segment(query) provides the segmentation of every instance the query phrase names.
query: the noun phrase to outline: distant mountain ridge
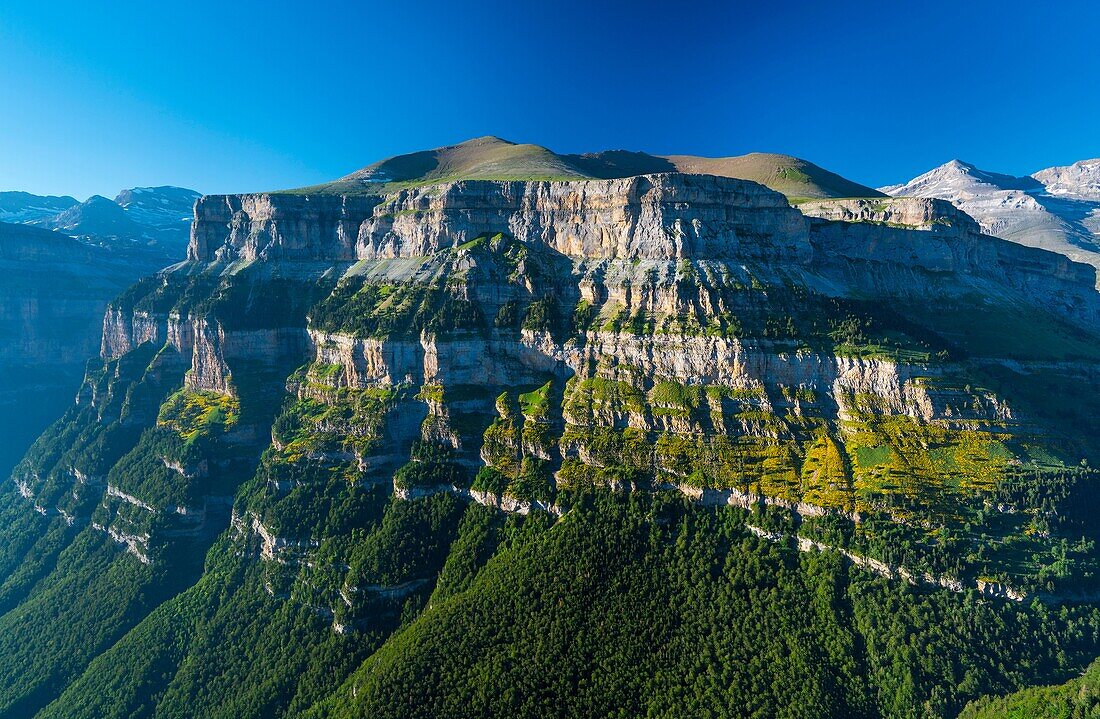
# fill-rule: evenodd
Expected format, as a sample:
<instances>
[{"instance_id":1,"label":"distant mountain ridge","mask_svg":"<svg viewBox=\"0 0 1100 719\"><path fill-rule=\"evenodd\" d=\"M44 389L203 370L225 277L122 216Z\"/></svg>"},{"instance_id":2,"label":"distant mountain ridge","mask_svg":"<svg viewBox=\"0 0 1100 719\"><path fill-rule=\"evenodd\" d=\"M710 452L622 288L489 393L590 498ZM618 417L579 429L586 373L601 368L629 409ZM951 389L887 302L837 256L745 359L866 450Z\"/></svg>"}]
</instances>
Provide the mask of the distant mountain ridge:
<instances>
[{"instance_id":1,"label":"distant mountain ridge","mask_svg":"<svg viewBox=\"0 0 1100 719\"><path fill-rule=\"evenodd\" d=\"M114 199L114 203L121 207L134 222L143 226L155 228L161 234L168 233L178 238L183 244L187 242L194 204L201 194L193 190L171 186L137 187L121 191Z\"/></svg>"},{"instance_id":2,"label":"distant mountain ridge","mask_svg":"<svg viewBox=\"0 0 1100 719\"><path fill-rule=\"evenodd\" d=\"M16 223L23 223L50 217L70 208L80 203L74 198L67 196L42 196L20 191L0 192L0 221Z\"/></svg>"},{"instance_id":3,"label":"distant mountain ridge","mask_svg":"<svg viewBox=\"0 0 1100 719\"><path fill-rule=\"evenodd\" d=\"M709 158L686 155L661 156L626 150L612 150L583 154L559 154L539 145L515 143L487 135L455 145L395 156L376 162L330 183L289 191L296 193L377 193L403 185L412 186L461 179L522 180L610 179L666 172L715 175L759 182L792 198L881 197L881 192L839 176L805 160L781 154L757 153L733 157Z\"/></svg>"},{"instance_id":4,"label":"distant mountain ridge","mask_svg":"<svg viewBox=\"0 0 1100 719\"><path fill-rule=\"evenodd\" d=\"M1100 158L1042 170L1028 176L1020 177L985 171L969 163L953 160L905 183L879 188L889 195L946 199L976 219L987 233L1026 245L1051 250L1100 268Z\"/></svg>"},{"instance_id":5,"label":"distant mountain ridge","mask_svg":"<svg viewBox=\"0 0 1100 719\"><path fill-rule=\"evenodd\" d=\"M41 225L50 229L62 230L70 234L81 236L92 236L136 238L142 236L142 228L134 222L122 207L105 197L98 195L93 195L84 202L68 209L51 218L41 221Z\"/></svg>"},{"instance_id":6,"label":"distant mountain ridge","mask_svg":"<svg viewBox=\"0 0 1100 719\"><path fill-rule=\"evenodd\" d=\"M168 260L182 259L188 239L193 206L201 194L193 190L170 186L129 188L121 191L113 200L100 195L94 195L83 202L67 196L42 196L24 192L0 192L0 221L33 225L101 243L106 241L123 240L152 245L161 250Z\"/></svg>"}]
</instances>

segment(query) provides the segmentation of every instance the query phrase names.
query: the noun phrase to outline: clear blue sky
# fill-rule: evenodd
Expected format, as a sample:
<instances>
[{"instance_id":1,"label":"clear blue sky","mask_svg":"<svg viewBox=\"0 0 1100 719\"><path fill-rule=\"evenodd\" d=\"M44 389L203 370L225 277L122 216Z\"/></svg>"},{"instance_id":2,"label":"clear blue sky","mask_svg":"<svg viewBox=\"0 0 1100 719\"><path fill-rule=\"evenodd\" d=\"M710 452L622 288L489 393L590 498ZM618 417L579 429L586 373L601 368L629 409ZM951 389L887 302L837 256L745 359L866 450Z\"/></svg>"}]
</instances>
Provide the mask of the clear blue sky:
<instances>
[{"instance_id":1,"label":"clear blue sky","mask_svg":"<svg viewBox=\"0 0 1100 719\"><path fill-rule=\"evenodd\" d=\"M490 134L570 152L613 148L719 156L759 150L796 154L868 185L903 180L957 156L993 170L1019 174L1100 154L1100 9L1095 2L978 2L606 2L583 0L484 2L291 3L224 0L217 2L57 2L9 0L0 5L0 188L88 197L136 185L177 184L211 193L296 187L334 178L382 157Z\"/></svg>"}]
</instances>

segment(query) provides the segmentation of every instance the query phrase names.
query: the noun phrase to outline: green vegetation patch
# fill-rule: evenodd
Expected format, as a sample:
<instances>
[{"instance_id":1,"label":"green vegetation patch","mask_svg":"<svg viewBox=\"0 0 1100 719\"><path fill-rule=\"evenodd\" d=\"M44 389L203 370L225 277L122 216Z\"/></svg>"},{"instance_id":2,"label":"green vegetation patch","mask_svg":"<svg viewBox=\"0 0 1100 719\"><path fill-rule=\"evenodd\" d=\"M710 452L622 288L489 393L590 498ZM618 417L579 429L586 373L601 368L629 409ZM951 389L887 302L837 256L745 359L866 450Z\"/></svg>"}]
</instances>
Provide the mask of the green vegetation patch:
<instances>
[{"instance_id":1,"label":"green vegetation patch","mask_svg":"<svg viewBox=\"0 0 1100 719\"><path fill-rule=\"evenodd\" d=\"M310 311L311 325L321 330L379 339L417 339L423 331L436 334L465 331L483 331L487 326L486 320L477 304L451 291L443 284L377 284L357 276L342 280L332 293Z\"/></svg>"},{"instance_id":2,"label":"green vegetation patch","mask_svg":"<svg viewBox=\"0 0 1100 719\"><path fill-rule=\"evenodd\" d=\"M281 446L277 456L279 462L294 463L308 457L338 459L345 454L365 458L384 451L383 437L386 416L401 401L412 396L412 389L385 386L376 388L356 389L344 388L326 391L323 400L306 397L290 402L275 421L272 430L273 436Z\"/></svg>"},{"instance_id":3,"label":"green vegetation patch","mask_svg":"<svg viewBox=\"0 0 1100 719\"><path fill-rule=\"evenodd\" d=\"M232 429L238 422L240 415L240 401L233 396L211 391L181 389L170 396L161 407L157 419L157 426L169 429L177 433L184 441L191 442L201 436L215 435Z\"/></svg>"},{"instance_id":4,"label":"green vegetation patch","mask_svg":"<svg viewBox=\"0 0 1100 719\"><path fill-rule=\"evenodd\" d=\"M520 394L518 397L519 405L524 416L533 420L541 420L546 418L550 410L550 395L552 382L548 382L537 389L530 392Z\"/></svg>"}]
</instances>

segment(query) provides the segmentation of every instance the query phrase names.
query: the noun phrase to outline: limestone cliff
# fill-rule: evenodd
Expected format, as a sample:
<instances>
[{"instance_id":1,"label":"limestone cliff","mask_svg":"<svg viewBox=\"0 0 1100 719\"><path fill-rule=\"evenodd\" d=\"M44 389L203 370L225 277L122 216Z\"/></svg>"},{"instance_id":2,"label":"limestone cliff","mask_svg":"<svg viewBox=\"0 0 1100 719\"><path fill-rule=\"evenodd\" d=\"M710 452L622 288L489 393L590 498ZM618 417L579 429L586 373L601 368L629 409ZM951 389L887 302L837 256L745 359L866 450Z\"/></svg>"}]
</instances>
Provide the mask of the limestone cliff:
<instances>
[{"instance_id":1,"label":"limestone cliff","mask_svg":"<svg viewBox=\"0 0 1100 719\"><path fill-rule=\"evenodd\" d=\"M848 222L866 222L910 229L928 230L940 233L946 233L956 237L980 233L981 229L977 222L947 201L929 198L907 197L883 197L879 198L852 198L813 200L799 202L796 206L804 215L829 220Z\"/></svg>"},{"instance_id":2,"label":"limestone cliff","mask_svg":"<svg viewBox=\"0 0 1100 719\"><path fill-rule=\"evenodd\" d=\"M1073 464L1094 452L1089 418L1067 426L1020 386L1094 375L1100 300L1091 269L1054 254L989 238L963 213L936 201L880 199L805 203L795 210L781 195L751 182L722 177L659 174L609 180L533 181L466 180L360 196L275 194L203 197L196 205L188 261L132 289L106 310L99 364L80 395L86 414L71 420L88 449L56 455L43 443L16 472L23 493L38 506L89 524L150 563L175 542L204 542L229 515L213 511L254 472L256 479L236 498L234 532L265 561L303 568L326 537L292 519L320 509L282 511L325 487L390 487L408 500L443 491L509 511L560 511L562 499L586 486L655 491L673 487L695 501L787 510L807 523L806 548L829 544L808 525L817 520L883 518L917 534L986 521L985 506L1004 502L1002 485L1039 459ZM1036 346L971 331L1015 320L1024 312ZM933 559L904 557L937 585L963 586ZM983 559L965 571L1011 577L1009 569ZM101 434L111 432L112 452L91 452ZM886 560L845 549L867 567Z\"/></svg>"},{"instance_id":3,"label":"limestone cliff","mask_svg":"<svg viewBox=\"0 0 1100 719\"><path fill-rule=\"evenodd\" d=\"M355 245L360 225L370 217L378 198L322 195L256 194L257 195L204 196L197 201L188 254L188 260L203 262L222 260L316 260L330 262L355 260Z\"/></svg>"},{"instance_id":4,"label":"limestone cliff","mask_svg":"<svg viewBox=\"0 0 1100 719\"><path fill-rule=\"evenodd\" d=\"M393 257L422 257L486 234L505 231L520 241L544 243L565 256L590 258L671 259L686 257L730 258L770 253L809 258L803 222L780 195L750 182L718 177L665 174L620 179L565 182L519 182L463 181L399 191L383 198L281 195L277 194L203 198L197 206L189 257L194 260L310 259L334 262Z\"/></svg>"},{"instance_id":5,"label":"limestone cliff","mask_svg":"<svg viewBox=\"0 0 1100 719\"><path fill-rule=\"evenodd\" d=\"M546 182L463 181L397 191L382 198L279 194L205 197L197 203L189 257L193 261L305 260L334 263L376 259L424 257L500 231L524 243L539 243L568 258L594 260L741 260L793 272L833 276L836 262L873 263L877 293L924 297L938 277L937 294L959 295L979 286L984 293L1003 283L1026 293L1028 300L1066 314L1095 328L1100 302L1083 288L1096 277L1093 269L1059 255L986 237L971 218L944 201L915 198L886 198L810 201L793 210L781 195L748 181L699 175L660 174L613 180ZM932 273L914 282L913 271Z\"/></svg>"}]
</instances>

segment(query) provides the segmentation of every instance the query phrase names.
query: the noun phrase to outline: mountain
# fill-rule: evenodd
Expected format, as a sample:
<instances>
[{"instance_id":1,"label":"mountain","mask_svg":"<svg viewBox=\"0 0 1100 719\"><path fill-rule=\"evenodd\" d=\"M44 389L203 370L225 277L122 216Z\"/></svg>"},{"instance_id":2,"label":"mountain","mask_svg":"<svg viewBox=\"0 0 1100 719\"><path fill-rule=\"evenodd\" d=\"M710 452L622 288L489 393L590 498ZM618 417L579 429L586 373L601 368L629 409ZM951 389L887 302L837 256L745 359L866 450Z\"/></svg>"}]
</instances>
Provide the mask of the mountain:
<instances>
[{"instance_id":1,"label":"mountain","mask_svg":"<svg viewBox=\"0 0 1100 719\"><path fill-rule=\"evenodd\" d=\"M193 205L200 195L195 191L176 187L157 187L135 188L121 191L113 201L98 194L53 216L38 219L35 224L101 242L122 240L155 245L166 255L169 261L175 261L182 257L188 240Z\"/></svg>"},{"instance_id":2,"label":"mountain","mask_svg":"<svg viewBox=\"0 0 1100 719\"><path fill-rule=\"evenodd\" d=\"M82 203L70 197L39 196L23 192L0 192L0 221L34 225L99 242L116 242L120 240L152 245L161 250L166 265L184 257L188 238L193 205L201 195L193 190L170 186L133 188L119 192L114 201L96 194Z\"/></svg>"},{"instance_id":3,"label":"mountain","mask_svg":"<svg viewBox=\"0 0 1100 719\"><path fill-rule=\"evenodd\" d=\"M14 192L0 192L0 221L15 223L31 222L53 216L78 204L76 199L66 196L40 196L29 193L16 191Z\"/></svg>"},{"instance_id":4,"label":"mountain","mask_svg":"<svg viewBox=\"0 0 1100 719\"><path fill-rule=\"evenodd\" d=\"M139 187L121 191L113 201L121 207L132 221L142 226L158 240L174 248L185 247L188 241L194 205L201 195L193 190L171 186Z\"/></svg>"},{"instance_id":5,"label":"mountain","mask_svg":"<svg viewBox=\"0 0 1100 719\"><path fill-rule=\"evenodd\" d=\"M143 235L143 228L135 222L121 206L103 196L94 195L82 203L74 206L41 223L50 228L64 231L66 234L104 239L140 239Z\"/></svg>"},{"instance_id":6,"label":"mountain","mask_svg":"<svg viewBox=\"0 0 1100 719\"><path fill-rule=\"evenodd\" d=\"M1035 173L1032 177L1043 185L1048 193L1055 196L1061 196L1095 201L1100 199L1100 158L1090 160L1080 161L1067 166L1049 168Z\"/></svg>"},{"instance_id":7,"label":"mountain","mask_svg":"<svg viewBox=\"0 0 1100 719\"><path fill-rule=\"evenodd\" d=\"M713 175L756 181L791 197L806 198L844 197L880 197L883 193L850 181L804 160L784 155L760 153L724 158L706 158L687 155L659 156L621 150L608 151L579 155L559 155L541 146L514 143L494 137L482 137L452 146L398 156L375 163L331 183L305 189L312 192L349 193L372 193L410 186L461 179L522 180L553 179L613 179L645 174L672 172Z\"/></svg>"},{"instance_id":8,"label":"mountain","mask_svg":"<svg viewBox=\"0 0 1100 719\"><path fill-rule=\"evenodd\" d=\"M517 144L494 137L482 137L455 145L393 157L373 164L340 179L337 183L376 185L388 185L396 183L422 184L436 181L461 178L470 179L542 179L581 178L587 176L567 157L560 156L545 148L530 144Z\"/></svg>"},{"instance_id":9,"label":"mountain","mask_svg":"<svg viewBox=\"0 0 1100 719\"><path fill-rule=\"evenodd\" d=\"M160 258L137 249L130 251L93 246L62 234L19 224L0 223L0 273L5 279L0 285L0 376L4 377L0 392L0 471L6 476L36 436L67 407L80 384L87 358L99 350L104 308L112 298L143 275L160 269Z\"/></svg>"},{"instance_id":10,"label":"mountain","mask_svg":"<svg viewBox=\"0 0 1100 719\"><path fill-rule=\"evenodd\" d=\"M760 183L791 198L827 198L882 197L883 193L851 181L804 160L785 155L765 153L753 153L739 157L721 158L705 158L689 156L669 156L676 171L697 174L706 174L750 180Z\"/></svg>"},{"instance_id":11,"label":"mountain","mask_svg":"<svg viewBox=\"0 0 1100 719\"><path fill-rule=\"evenodd\" d=\"M1097 464L1100 455L1100 301L1093 267L983 234L975 221L947 201L919 198L816 198L792 207L785 196L749 180L669 171L612 178L484 179L505 171L628 174L653 160L621 151L565 161L530 146L474 143L379 163L369 173L310 190L202 197L196 204L187 261L135 283L106 307L100 348L72 405L33 444L0 492L0 717L192 717L953 716L973 699L1067 679L1100 655Z\"/></svg>"},{"instance_id":12,"label":"mountain","mask_svg":"<svg viewBox=\"0 0 1100 719\"><path fill-rule=\"evenodd\" d=\"M886 193L897 196L935 197L950 201L979 221L986 232L1012 241L1061 253L1074 260L1100 267L1100 179L1100 160L1080 162L1070 166L1050 168L1026 177L1016 177L983 171L968 163L953 160L904 184L880 188Z\"/></svg>"}]
</instances>

